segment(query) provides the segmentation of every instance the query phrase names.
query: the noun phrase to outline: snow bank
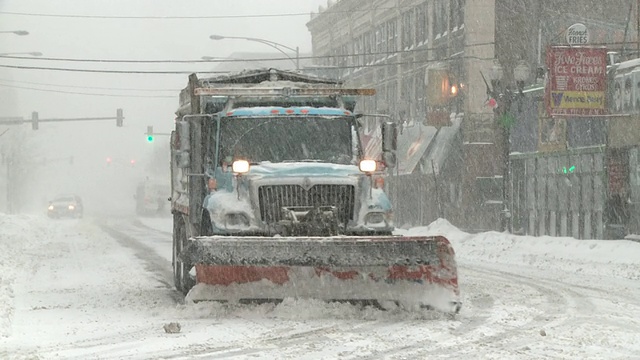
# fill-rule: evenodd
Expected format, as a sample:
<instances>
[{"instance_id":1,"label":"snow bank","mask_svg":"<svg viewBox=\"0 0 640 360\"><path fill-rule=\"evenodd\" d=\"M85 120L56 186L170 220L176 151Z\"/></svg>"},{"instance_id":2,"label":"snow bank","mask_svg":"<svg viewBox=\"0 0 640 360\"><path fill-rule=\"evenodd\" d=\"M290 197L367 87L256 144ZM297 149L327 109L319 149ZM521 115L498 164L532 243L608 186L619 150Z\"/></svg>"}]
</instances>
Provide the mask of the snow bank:
<instances>
[{"instance_id":1,"label":"snow bank","mask_svg":"<svg viewBox=\"0 0 640 360\"><path fill-rule=\"evenodd\" d=\"M35 218L28 216L11 216L0 213L0 250L0 337L6 337L10 335L15 304L14 303L14 285L22 256L26 250L34 246L34 242L38 238L46 235L46 227L43 225L45 220Z\"/></svg>"},{"instance_id":2,"label":"snow bank","mask_svg":"<svg viewBox=\"0 0 640 360\"><path fill-rule=\"evenodd\" d=\"M408 235L443 235L451 241L457 256L458 262L463 264L468 263L480 264L485 263L506 265L527 266L545 270L559 270L572 273L580 273L587 275L607 276L624 279L635 280L640 279L640 243L626 240L581 240L565 237L545 237L522 236L496 232L488 232L477 234L471 234L463 232L442 218L426 227L415 228L399 232Z\"/></svg>"},{"instance_id":3,"label":"snow bank","mask_svg":"<svg viewBox=\"0 0 640 360\"><path fill-rule=\"evenodd\" d=\"M41 351L49 345L66 342L65 334L73 334L81 340L101 335L106 329L115 328L127 331L147 328L158 308L171 310L176 305L170 295L173 291L165 285L166 280L156 273L151 273L146 269L153 265L146 264L137 257L134 249L125 246L103 232L89 220L51 220L44 216L10 215L0 214L0 359L13 358L7 355L20 350L20 356ZM73 319L66 322L60 319ZM170 268L170 261L165 267Z\"/></svg>"}]
</instances>

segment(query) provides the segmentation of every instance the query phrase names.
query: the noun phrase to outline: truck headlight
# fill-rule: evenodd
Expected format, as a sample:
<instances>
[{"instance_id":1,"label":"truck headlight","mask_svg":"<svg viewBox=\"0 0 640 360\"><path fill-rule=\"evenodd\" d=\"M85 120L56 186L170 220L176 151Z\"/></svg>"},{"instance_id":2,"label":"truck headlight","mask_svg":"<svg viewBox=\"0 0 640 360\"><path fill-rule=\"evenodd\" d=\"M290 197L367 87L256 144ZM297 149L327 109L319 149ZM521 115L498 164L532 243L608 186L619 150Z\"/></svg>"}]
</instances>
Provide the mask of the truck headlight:
<instances>
[{"instance_id":1,"label":"truck headlight","mask_svg":"<svg viewBox=\"0 0 640 360\"><path fill-rule=\"evenodd\" d=\"M367 173L371 173L376 171L377 167L377 164L375 160L361 160L359 166L360 171Z\"/></svg>"},{"instance_id":2,"label":"truck headlight","mask_svg":"<svg viewBox=\"0 0 640 360\"><path fill-rule=\"evenodd\" d=\"M225 226L228 228L247 228L251 225L247 215L243 213L229 213L225 215Z\"/></svg>"},{"instance_id":3,"label":"truck headlight","mask_svg":"<svg viewBox=\"0 0 640 360\"><path fill-rule=\"evenodd\" d=\"M244 160L237 160L232 163L232 171L237 174L241 174L246 173L249 171L250 165L248 161Z\"/></svg>"}]
</instances>

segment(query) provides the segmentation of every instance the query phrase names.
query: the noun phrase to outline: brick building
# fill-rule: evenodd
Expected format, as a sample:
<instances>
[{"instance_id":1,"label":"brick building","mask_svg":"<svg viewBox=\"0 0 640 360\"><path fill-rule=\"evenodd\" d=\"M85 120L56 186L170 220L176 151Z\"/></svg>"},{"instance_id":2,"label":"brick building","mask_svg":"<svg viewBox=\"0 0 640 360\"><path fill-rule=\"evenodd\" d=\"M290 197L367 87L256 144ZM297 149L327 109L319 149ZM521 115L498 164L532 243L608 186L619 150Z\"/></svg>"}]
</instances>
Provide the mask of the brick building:
<instances>
[{"instance_id":1,"label":"brick building","mask_svg":"<svg viewBox=\"0 0 640 360\"><path fill-rule=\"evenodd\" d=\"M390 114L402 127L399 142L399 167L397 175L389 184L397 190L391 193L401 223L427 223L442 215L463 228L484 229L499 229L503 205L502 178L506 162L504 158L506 142L492 110L487 104L487 87L483 76L488 79L495 61L500 63L504 71L503 84L514 84L514 67L523 62L531 69L526 84L536 82L536 68L543 66L545 46L564 42L563 30L577 21L586 24L591 31L591 41L619 48L624 41L636 41L636 31L625 31L625 25L629 20L629 1L618 0L606 2L591 0L568 2L540 0L330 0L313 15L307 25L312 37L314 62L316 66L337 68L341 77L350 85L376 88L376 97L361 100L361 112ZM366 131L375 132L376 126L368 126Z\"/></svg>"}]
</instances>

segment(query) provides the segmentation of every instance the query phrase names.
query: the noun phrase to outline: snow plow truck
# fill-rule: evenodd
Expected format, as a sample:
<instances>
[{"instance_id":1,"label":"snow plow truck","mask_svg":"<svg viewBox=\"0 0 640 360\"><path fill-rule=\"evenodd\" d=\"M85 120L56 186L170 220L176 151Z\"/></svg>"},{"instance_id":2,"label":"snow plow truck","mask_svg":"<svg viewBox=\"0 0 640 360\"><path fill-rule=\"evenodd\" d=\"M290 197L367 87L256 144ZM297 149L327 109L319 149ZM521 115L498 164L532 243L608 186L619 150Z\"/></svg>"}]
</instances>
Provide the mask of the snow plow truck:
<instances>
[{"instance_id":1,"label":"snow plow truck","mask_svg":"<svg viewBox=\"0 0 640 360\"><path fill-rule=\"evenodd\" d=\"M357 96L374 95L374 89L346 89L340 81L273 69L259 69L203 79L191 74L186 88L181 91L175 126L171 136L171 208L173 216L173 270L175 285L190 301L250 302L281 301L286 298L305 298L375 304L384 308L431 308L448 313L457 313L460 306L454 251L445 237L411 237L394 235L391 203L384 189L384 174L393 166L397 132L393 121L380 121L383 155L378 159L365 158L359 132L361 115L354 113Z\"/></svg>"}]
</instances>

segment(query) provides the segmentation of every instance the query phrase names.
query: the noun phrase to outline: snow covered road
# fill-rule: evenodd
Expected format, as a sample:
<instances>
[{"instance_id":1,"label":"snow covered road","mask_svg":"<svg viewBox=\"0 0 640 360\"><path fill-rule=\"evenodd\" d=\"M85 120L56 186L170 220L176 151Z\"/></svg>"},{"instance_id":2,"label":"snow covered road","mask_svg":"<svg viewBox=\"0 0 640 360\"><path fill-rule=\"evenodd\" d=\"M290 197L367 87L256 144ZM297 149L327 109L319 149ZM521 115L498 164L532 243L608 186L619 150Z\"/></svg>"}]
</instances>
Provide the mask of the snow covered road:
<instances>
[{"instance_id":1,"label":"snow covered road","mask_svg":"<svg viewBox=\"0 0 640 360\"><path fill-rule=\"evenodd\" d=\"M419 359L423 358L506 359L640 359L640 244L628 241L581 241L565 238L519 237L496 233L466 234L440 220L429 227L408 230L410 234L443 234L450 238L458 254L463 309L455 321L430 313L386 312L344 304L289 300L279 305L235 306L205 303L184 305L171 285L171 224L169 219L110 219L105 229L92 220L53 221L37 216L0 216L0 359L191 359L195 358L280 359ZM167 335L162 326L171 322L181 323L181 333Z\"/></svg>"}]
</instances>

